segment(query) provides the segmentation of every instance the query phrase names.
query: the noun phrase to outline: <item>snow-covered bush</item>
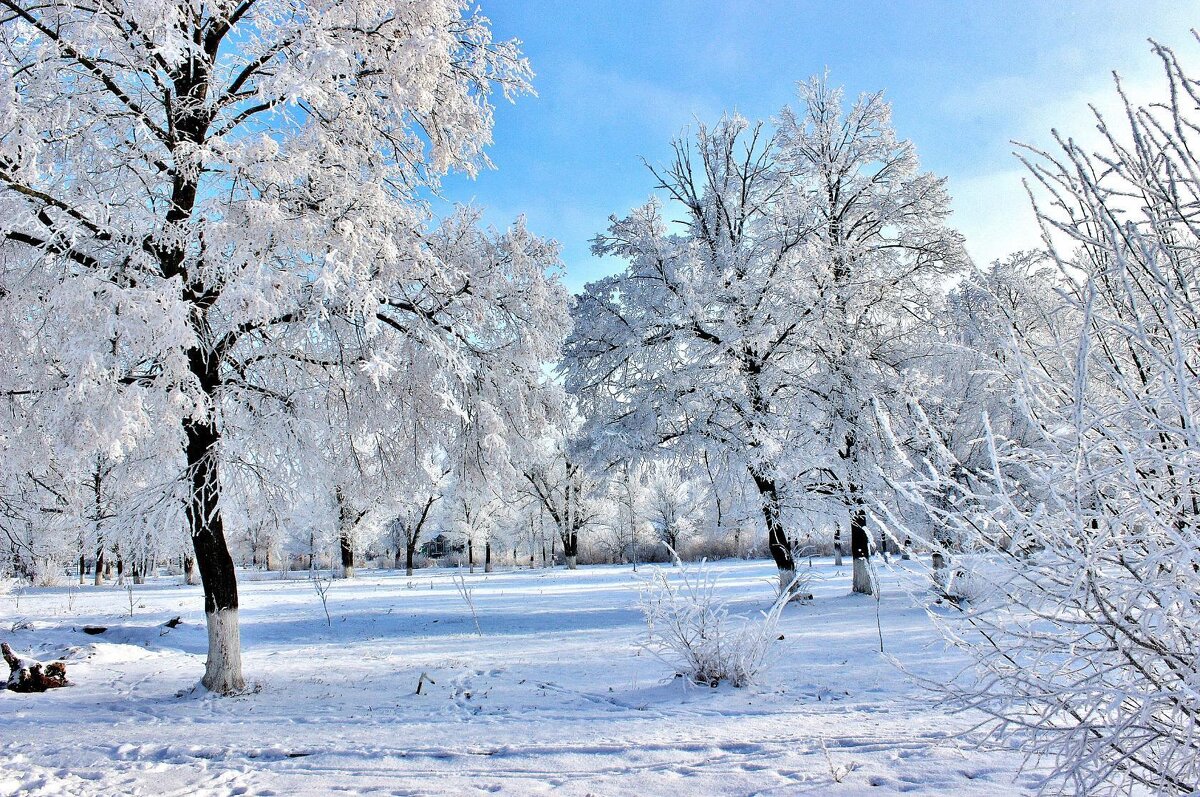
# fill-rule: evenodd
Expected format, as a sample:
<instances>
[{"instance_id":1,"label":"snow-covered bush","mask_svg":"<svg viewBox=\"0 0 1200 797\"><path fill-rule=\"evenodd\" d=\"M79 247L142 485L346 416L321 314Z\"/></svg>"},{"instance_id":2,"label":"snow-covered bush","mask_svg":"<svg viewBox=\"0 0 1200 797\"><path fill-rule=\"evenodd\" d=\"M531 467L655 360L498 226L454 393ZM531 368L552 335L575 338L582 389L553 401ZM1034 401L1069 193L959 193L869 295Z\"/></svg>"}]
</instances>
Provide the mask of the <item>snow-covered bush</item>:
<instances>
[{"instance_id":1,"label":"snow-covered bush","mask_svg":"<svg viewBox=\"0 0 1200 797\"><path fill-rule=\"evenodd\" d=\"M964 560L947 567L932 570L930 575L934 588L939 597L958 605L984 606L997 591L996 585L982 569L981 561Z\"/></svg>"},{"instance_id":2,"label":"snow-covered bush","mask_svg":"<svg viewBox=\"0 0 1200 797\"><path fill-rule=\"evenodd\" d=\"M648 630L644 648L677 669L678 673L697 683L715 687L724 680L737 688L752 683L768 664L772 644L778 637L777 624L787 600L781 598L758 617L747 617L731 614L727 603L716 595L717 581L705 561L693 566L677 561L677 567L669 571L654 567L645 581L640 600Z\"/></svg>"},{"instance_id":3,"label":"snow-covered bush","mask_svg":"<svg viewBox=\"0 0 1200 797\"><path fill-rule=\"evenodd\" d=\"M39 558L34 560L30 573L30 580L33 586L42 587L56 587L62 585L65 573L64 568L59 562L52 558Z\"/></svg>"},{"instance_id":4,"label":"snow-covered bush","mask_svg":"<svg viewBox=\"0 0 1200 797\"><path fill-rule=\"evenodd\" d=\"M1063 136L1058 153L1028 151L1048 259L1057 272L1054 304L993 315L1007 341L991 358L991 384L1009 403L983 415L984 466L977 466L932 435L931 456L918 467L928 476L912 486L931 516L969 549L986 552L989 578L1004 587L997 598L939 618L951 640L974 659L976 668L942 686L953 703L989 714L988 736L1024 750L1037 762L1051 764L1049 785L1080 795L1148 793L1180 796L1200 792L1200 442L1200 302L1196 301L1200 274L1200 81L1188 76L1174 53L1157 46L1169 83L1162 102L1139 107L1124 101L1121 130L1098 117L1102 151L1091 153Z\"/></svg>"}]
</instances>

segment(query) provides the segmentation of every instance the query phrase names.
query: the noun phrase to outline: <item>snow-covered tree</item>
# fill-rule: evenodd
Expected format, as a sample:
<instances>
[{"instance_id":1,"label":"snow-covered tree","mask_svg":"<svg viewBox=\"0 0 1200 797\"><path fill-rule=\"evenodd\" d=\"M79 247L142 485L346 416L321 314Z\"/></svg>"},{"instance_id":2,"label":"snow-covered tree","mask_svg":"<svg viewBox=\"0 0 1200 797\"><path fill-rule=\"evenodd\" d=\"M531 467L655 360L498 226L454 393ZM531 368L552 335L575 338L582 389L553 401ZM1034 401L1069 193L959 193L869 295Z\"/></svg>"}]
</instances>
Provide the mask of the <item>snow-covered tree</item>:
<instances>
[{"instance_id":1,"label":"snow-covered tree","mask_svg":"<svg viewBox=\"0 0 1200 797\"><path fill-rule=\"evenodd\" d=\"M443 452L429 452L421 463L420 467L409 471L405 476L398 494L393 494L399 507L388 527L391 543L395 551L395 564L399 569L402 553L407 576L413 575L416 554L425 533L443 516L445 510L443 498L449 488L452 471L446 464L446 458Z\"/></svg>"},{"instance_id":2,"label":"snow-covered tree","mask_svg":"<svg viewBox=\"0 0 1200 797\"><path fill-rule=\"evenodd\" d=\"M760 126L750 127L742 118L725 117L714 128L700 127L694 150L684 138L674 142L675 158L667 168L653 171L658 184L685 215L678 232L671 232L657 198L618 221L592 244L595 254L619 256L628 262L625 271L590 284L572 305L575 328L566 345L567 389L578 396L587 436L609 461L635 459L665 448L694 454L709 449L737 457L757 487L771 551L783 581L790 582L794 565L781 514L781 492L788 481L790 464L781 455L793 438L790 386L796 383L795 360L803 343L790 322L802 308L795 278L799 246L812 227L802 213L787 213L790 194L772 159L772 145Z\"/></svg>"},{"instance_id":3,"label":"snow-covered tree","mask_svg":"<svg viewBox=\"0 0 1200 797\"><path fill-rule=\"evenodd\" d=\"M606 492L598 517L593 542L608 560L617 563L632 562L635 572L642 555L641 546L653 538L642 515L647 490L638 473L639 469L627 462L613 472L604 481Z\"/></svg>"},{"instance_id":4,"label":"snow-covered tree","mask_svg":"<svg viewBox=\"0 0 1200 797\"><path fill-rule=\"evenodd\" d=\"M719 456L710 451L704 451L697 467L712 505L709 511L711 532L717 540L728 544L732 553L739 556L745 552L747 545L753 541L752 534L757 527L756 519L759 515L754 496L748 494L754 490L747 480L745 469L740 467L727 456Z\"/></svg>"},{"instance_id":5,"label":"snow-covered tree","mask_svg":"<svg viewBox=\"0 0 1200 797\"><path fill-rule=\"evenodd\" d=\"M450 169L472 173L487 163L481 149L490 141L492 91L526 91L529 71L514 42L493 42L487 21L462 0L391 3L363 0L312 5L286 0L248 0L199 6L166 1L44 4L6 0L0 26L0 302L9 349L27 355L0 386L22 424L87 438L96 453L133 449L154 430L171 430L182 453L185 511L204 588L210 650L203 685L222 693L242 689L236 577L226 538L221 492L234 470L320 424L329 394L354 382L403 396L414 413L431 404L470 416L491 402L503 408L484 414L536 421L541 362L552 358L563 327L560 290L548 274L557 251L518 226L500 236L482 232L470 212L433 226L420 192Z\"/></svg>"},{"instance_id":6,"label":"snow-covered tree","mask_svg":"<svg viewBox=\"0 0 1200 797\"><path fill-rule=\"evenodd\" d=\"M551 522L560 541L568 569L577 569L580 533L596 521L599 513L598 505L604 484L590 472L568 438L565 424L560 424L553 433L543 438L540 447L533 455L523 474L524 488L528 496Z\"/></svg>"},{"instance_id":7,"label":"snow-covered tree","mask_svg":"<svg viewBox=\"0 0 1200 797\"><path fill-rule=\"evenodd\" d=\"M914 400L904 412L905 420L893 426L896 433L905 435L904 448L911 456L936 458L938 446L951 452L955 464L936 499L939 510L927 518L934 526L927 530L946 562L959 543L940 520L941 513L992 477L994 463L988 443L988 434L1024 445L1035 445L1040 433L1028 421L1011 368L1005 367L1012 342L1019 339L1027 361L1034 364L1044 380L1065 381L1073 368L1070 340L1063 334L1073 325L1069 318L1071 309L1062 303L1058 290L1069 285L1042 253L1020 252L973 273L951 291L937 321L939 333L909 387ZM1037 489L1025 479L1024 467L1006 469L1005 478L1027 491Z\"/></svg>"},{"instance_id":8,"label":"snow-covered tree","mask_svg":"<svg viewBox=\"0 0 1200 797\"><path fill-rule=\"evenodd\" d=\"M646 483L641 509L643 517L653 531L656 541L676 553L671 555L673 564L682 543L695 535L702 523L707 496L697 480L684 477L677 469L662 464L652 468Z\"/></svg>"},{"instance_id":9,"label":"snow-covered tree","mask_svg":"<svg viewBox=\"0 0 1200 797\"><path fill-rule=\"evenodd\" d=\"M14 469L4 473L0 489L0 550L16 574L29 578L52 571L59 575L68 563L77 562L79 583L84 583L89 561L94 565L94 584L100 586L110 572L123 584L126 575L139 584L165 551L175 551L182 536L182 500L172 489L177 463L160 455L170 453L151 444L120 455L77 456L68 448L49 449L52 441L44 439L34 451L13 451L7 461Z\"/></svg>"},{"instance_id":10,"label":"snow-covered tree","mask_svg":"<svg viewBox=\"0 0 1200 797\"><path fill-rule=\"evenodd\" d=\"M864 94L846 109L841 92L818 78L800 86L802 113L786 108L779 117L779 157L815 226L805 242L801 279L805 287L805 313L795 321L811 357L800 380L799 415L809 420L806 447L814 453L813 466L802 474L808 493L830 494L841 504L849 520L854 592L873 592L868 564L871 544L867 529L867 491L884 486L877 472L886 466L875 411L880 404L895 406L906 402L906 371L924 358L926 341L945 281L968 264L960 235L944 225L950 211L944 180L920 171L914 145L896 138L882 93Z\"/></svg>"},{"instance_id":11,"label":"snow-covered tree","mask_svg":"<svg viewBox=\"0 0 1200 797\"><path fill-rule=\"evenodd\" d=\"M576 326L567 344L568 390L580 395L592 439L614 460L664 448L739 460L757 491L769 546L783 584L791 583L795 565L783 514L789 488L839 501L849 518L856 590L869 591L865 497L878 467L874 404L897 393L907 361L910 330L929 315L930 299L946 276L966 263L959 236L944 226L949 204L941 179L919 172L912 144L896 140L882 96L868 94L843 111L840 94L817 79L801 86L802 111L783 110L776 136L735 116L698 130L694 149L685 139L674 142L675 158L665 169L653 171L659 189L683 218L673 232L657 199L612 224L594 243L595 254L619 256L628 262L625 272L590 284L572 308Z\"/></svg>"},{"instance_id":12,"label":"snow-covered tree","mask_svg":"<svg viewBox=\"0 0 1200 797\"><path fill-rule=\"evenodd\" d=\"M504 508L504 500L486 488L480 489L469 483L459 482L450 501L449 514L453 527L461 539L467 555L467 561L470 572L474 573L477 559L482 557L485 572L492 571L491 546L493 531Z\"/></svg>"}]
</instances>

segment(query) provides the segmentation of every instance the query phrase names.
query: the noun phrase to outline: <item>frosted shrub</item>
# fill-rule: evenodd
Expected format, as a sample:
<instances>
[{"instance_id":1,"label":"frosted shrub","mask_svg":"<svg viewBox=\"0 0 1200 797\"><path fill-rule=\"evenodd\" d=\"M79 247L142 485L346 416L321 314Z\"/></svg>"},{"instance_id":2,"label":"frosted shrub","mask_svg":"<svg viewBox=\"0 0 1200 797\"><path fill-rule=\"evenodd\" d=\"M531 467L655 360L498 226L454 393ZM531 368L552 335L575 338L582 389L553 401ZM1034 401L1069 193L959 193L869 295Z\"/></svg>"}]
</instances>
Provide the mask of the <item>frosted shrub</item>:
<instances>
[{"instance_id":1,"label":"frosted shrub","mask_svg":"<svg viewBox=\"0 0 1200 797\"><path fill-rule=\"evenodd\" d=\"M30 575L30 580L33 585L39 587L56 587L62 585L64 570L62 565L52 558L35 559Z\"/></svg>"},{"instance_id":2,"label":"frosted shrub","mask_svg":"<svg viewBox=\"0 0 1200 797\"><path fill-rule=\"evenodd\" d=\"M969 604L982 606L987 603L989 598L996 592L996 585L980 570L981 562L961 562L952 566L931 571L931 579L935 589L941 597L957 605Z\"/></svg>"},{"instance_id":3,"label":"frosted shrub","mask_svg":"<svg viewBox=\"0 0 1200 797\"><path fill-rule=\"evenodd\" d=\"M690 566L680 563L669 573L656 567L647 578L641 593L640 606L646 619L648 634L644 647L694 682L715 687L723 680L738 688L750 684L767 666L772 642L778 638L777 626L779 617L787 603L786 596L776 601L769 610L751 618L731 614L727 603L715 595L716 579L705 562Z\"/></svg>"},{"instance_id":4,"label":"frosted shrub","mask_svg":"<svg viewBox=\"0 0 1200 797\"><path fill-rule=\"evenodd\" d=\"M983 552L984 574L999 587L994 596L941 619L948 637L974 659L974 666L940 687L952 703L990 716L978 729L1049 768L1045 789L1080 795L1125 794L1200 795L1200 384L1200 123L1200 79L1188 75L1172 51L1156 46L1168 83L1159 103L1135 107L1123 93L1119 128L1097 116L1100 150L1091 155L1070 138L1058 138L1059 153L1028 150L1025 158L1036 182L1037 211L1053 268L1042 272L1058 289L1034 307L1024 300L1034 280L1010 268L980 296L1000 331L977 371L989 371L1006 404L980 417L982 462L939 446L945 435L929 435L931 456L918 469L913 491L926 510L963 548Z\"/></svg>"}]
</instances>

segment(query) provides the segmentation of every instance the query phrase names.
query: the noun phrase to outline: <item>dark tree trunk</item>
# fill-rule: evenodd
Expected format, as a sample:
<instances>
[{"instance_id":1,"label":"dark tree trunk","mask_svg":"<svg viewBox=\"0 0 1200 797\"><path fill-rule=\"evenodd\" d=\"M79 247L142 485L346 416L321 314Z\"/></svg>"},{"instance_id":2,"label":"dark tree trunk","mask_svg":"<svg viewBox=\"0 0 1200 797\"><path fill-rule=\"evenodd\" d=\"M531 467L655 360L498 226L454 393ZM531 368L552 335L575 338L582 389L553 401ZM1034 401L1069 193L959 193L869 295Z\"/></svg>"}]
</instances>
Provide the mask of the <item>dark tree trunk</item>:
<instances>
[{"instance_id":1,"label":"dark tree trunk","mask_svg":"<svg viewBox=\"0 0 1200 797\"><path fill-rule=\"evenodd\" d=\"M102 585L104 581L104 571L105 565L104 552L102 547L97 549L95 564L95 571L94 584L98 586Z\"/></svg>"},{"instance_id":2,"label":"dark tree trunk","mask_svg":"<svg viewBox=\"0 0 1200 797\"><path fill-rule=\"evenodd\" d=\"M355 574L354 559L354 551L353 542L349 534L344 532L339 538L340 558L343 577L348 579L353 578Z\"/></svg>"},{"instance_id":3,"label":"dark tree trunk","mask_svg":"<svg viewBox=\"0 0 1200 797\"><path fill-rule=\"evenodd\" d=\"M563 536L564 550L564 555L568 569L573 570L577 568L577 559L578 537L577 532L573 531L568 534Z\"/></svg>"},{"instance_id":4,"label":"dark tree trunk","mask_svg":"<svg viewBox=\"0 0 1200 797\"><path fill-rule=\"evenodd\" d=\"M851 509L850 517L851 545L851 551L853 562L853 591L857 593L874 594L874 587L870 571L870 545L867 530L867 516L865 508L859 503L853 503ZM857 494L857 487L853 486L852 490Z\"/></svg>"},{"instance_id":5,"label":"dark tree trunk","mask_svg":"<svg viewBox=\"0 0 1200 797\"><path fill-rule=\"evenodd\" d=\"M202 684L211 691L226 694L244 690L245 683L242 675L238 610L239 602L235 567L226 542L219 503L220 489L218 466L216 458L219 434L212 420L185 421L186 452L190 482L190 492L186 512L205 597L205 608L208 631L208 658Z\"/></svg>"},{"instance_id":6,"label":"dark tree trunk","mask_svg":"<svg viewBox=\"0 0 1200 797\"><path fill-rule=\"evenodd\" d=\"M488 573L492 572L492 548L490 539L485 541L484 564L484 572Z\"/></svg>"},{"instance_id":7,"label":"dark tree trunk","mask_svg":"<svg viewBox=\"0 0 1200 797\"><path fill-rule=\"evenodd\" d=\"M468 536L467 543L469 571L474 574L475 563L473 543L473 539Z\"/></svg>"},{"instance_id":8,"label":"dark tree trunk","mask_svg":"<svg viewBox=\"0 0 1200 797\"><path fill-rule=\"evenodd\" d=\"M406 574L411 577L414 572L414 563L417 546L417 539L415 535L406 545Z\"/></svg>"},{"instance_id":9,"label":"dark tree trunk","mask_svg":"<svg viewBox=\"0 0 1200 797\"><path fill-rule=\"evenodd\" d=\"M844 445L839 454L845 465L847 476L843 498L850 522L850 543L853 566L852 583L852 592L864 594L874 594L874 587L870 569L870 542L867 532L867 517L866 508L862 499L862 485L856 481L855 475L858 469L858 450L856 433L852 430L846 433Z\"/></svg>"},{"instance_id":10,"label":"dark tree trunk","mask_svg":"<svg viewBox=\"0 0 1200 797\"><path fill-rule=\"evenodd\" d=\"M85 583L86 567L86 559L84 553L81 551L79 558L79 584L82 585Z\"/></svg>"},{"instance_id":11,"label":"dark tree trunk","mask_svg":"<svg viewBox=\"0 0 1200 797\"><path fill-rule=\"evenodd\" d=\"M351 535L352 528L362 516L361 514L356 518L344 495L342 488L338 486L335 491L335 495L338 508L339 547L342 577L347 579L354 578L354 547Z\"/></svg>"},{"instance_id":12,"label":"dark tree trunk","mask_svg":"<svg viewBox=\"0 0 1200 797\"><path fill-rule=\"evenodd\" d=\"M795 564L791 546L783 527L777 484L773 479L751 469L751 475L759 492L763 515L768 534L768 547L778 570L780 589L788 589L793 583L795 576Z\"/></svg>"}]
</instances>

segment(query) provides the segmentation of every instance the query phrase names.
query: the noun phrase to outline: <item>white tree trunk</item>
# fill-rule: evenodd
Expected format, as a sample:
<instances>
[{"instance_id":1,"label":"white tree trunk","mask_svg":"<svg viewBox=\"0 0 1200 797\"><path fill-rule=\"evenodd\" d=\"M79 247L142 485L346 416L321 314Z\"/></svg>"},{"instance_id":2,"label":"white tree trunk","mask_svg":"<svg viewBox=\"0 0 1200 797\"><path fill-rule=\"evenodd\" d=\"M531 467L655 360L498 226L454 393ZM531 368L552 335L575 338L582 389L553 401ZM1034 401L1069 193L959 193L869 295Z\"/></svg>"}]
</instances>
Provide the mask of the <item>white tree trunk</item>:
<instances>
[{"instance_id":1,"label":"white tree trunk","mask_svg":"<svg viewBox=\"0 0 1200 797\"><path fill-rule=\"evenodd\" d=\"M573 555L566 557L567 569L572 570L577 569L577 557Z\"/></svg>"},{"instance_id":2,"label":"white tree trunk","mask_svg":"<svg viewBox=\"0 0 1200 797\"><path fill-rule=\"evenodd\" d=\"M202 680L202 685L211 691L221 694L230 694L245 690L245 684L242 672L238 612L235 608L205 614L208 633L208 655L205 674Z\"/></svg>"},{"instance_id":3,"label":"white tree trunk","mask_svg":"<svg viewBox=\"0 0 1200 797\"><path fill-rule=\"evenodd\" d=\"M491 561L486 561L484 567L484 572L489 573L493 572L493 565Z\"/></svg>"},{"instance_id":4,"label":"white tree trunk","mask_svg":"<svg viewBox=\"0 0 1200 797\"><path fill-rule=\"evenodd\" d=\"M853 583L852 590L856 593L869 594L873 595L875 591L868 560L864 558L855 558L853 561Z\"/></svg>"},{"instance_id":5,"label":"white tree trunk","mask_svg":"<svg viewBox=\"0 0 1200 797\"><path fill-rule=\"evenodd\" d=\"M351 579L355 578L355 570L354 566L343 566L343 579Z\"/></svg>"},{"instance_id":6,"label":"white tree trunk","mask_svg":"<svg viewBox=\"0 0 1200 797\"><path fill-rule=\"evenodd\" d=\"M794 569L784 569L782 568L778 570L780 595L786 590L792 591L794 581L796 574Z\"/></svg>"}]
</instances>

